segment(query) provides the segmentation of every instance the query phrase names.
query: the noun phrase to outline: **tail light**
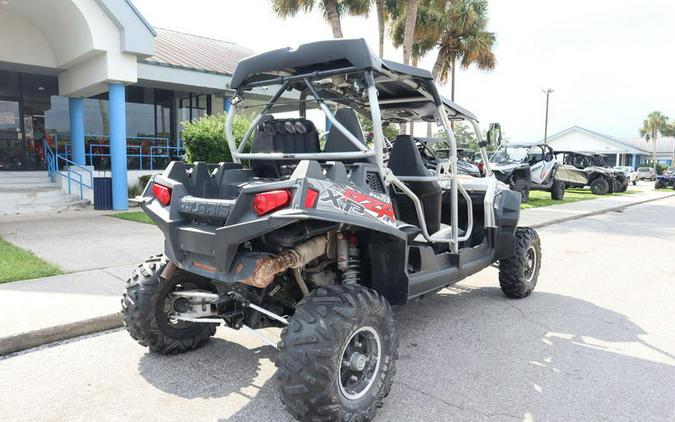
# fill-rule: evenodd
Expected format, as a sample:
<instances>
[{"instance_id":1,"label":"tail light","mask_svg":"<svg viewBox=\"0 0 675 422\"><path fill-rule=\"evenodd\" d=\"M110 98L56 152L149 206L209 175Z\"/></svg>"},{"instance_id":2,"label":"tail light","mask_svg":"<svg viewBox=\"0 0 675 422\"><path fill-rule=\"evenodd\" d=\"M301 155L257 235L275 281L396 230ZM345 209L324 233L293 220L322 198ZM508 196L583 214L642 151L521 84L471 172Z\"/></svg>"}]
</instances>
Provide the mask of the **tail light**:
<instances>
[{"instance_id":1,"label":"tail light","mask_svg":"<svg viewBox=\"0 0 675 422\"><path fill-rule=\"evenodd\" d=\"M261 216L282 208L290 204L292 197L290 190L274 190L271 191L259 193L254 196L253 204L253 208L258 215Z\"/></svg>"},{"instance_id":2,"label":"tail light","mask_svg":"<svg viewBox=\"0 0 675 422\"><path fill-rule=\"evenodd\" d=\"M154 182L151 189L153 194L162 205L162 206L166 206L170 204L172 191L171 188L155 183Z\"/></svg>"},{"instance_id":3,"label":"tail light","mask_svg":"<svg viewBox=\"0 0 675 422\"><path fill-rule=\"evenodd\" d=\"M306 208L315 208L318 200L319 193L316 189L309 188L306 193L304 204L305 209Z\"/></svg>"}]
</instances>

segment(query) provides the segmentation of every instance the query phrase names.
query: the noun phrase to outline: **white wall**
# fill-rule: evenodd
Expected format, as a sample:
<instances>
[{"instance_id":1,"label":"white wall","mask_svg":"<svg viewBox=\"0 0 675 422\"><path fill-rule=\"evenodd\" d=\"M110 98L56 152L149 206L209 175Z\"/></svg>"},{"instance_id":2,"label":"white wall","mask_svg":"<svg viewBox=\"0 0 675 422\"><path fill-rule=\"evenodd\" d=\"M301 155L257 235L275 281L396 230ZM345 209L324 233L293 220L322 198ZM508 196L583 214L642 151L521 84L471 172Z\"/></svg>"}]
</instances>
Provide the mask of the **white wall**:
<instances>
[{"instance_id":1,"label":"white wall","mask_svg":"<svg viewBox=\"0 0 675 422\"><path fill-rule=\"evenodd\" d=\"M572 131L568 133L547 142L555 150L567 151L565 150L584 152L590 152L604 154L613 154L626 152L626 149L618 147L600 138L581 131Z\"/></svg>"},{"instance_id":2,"label":"white wall","mask_svg":"<svg viewBox=\"0 0 675 422\"><path fill-rule=\"evenodd\" d=\"M0 62L37 66L56 70L59 74L59 95L83 97L95 95L107 91L109 82L136 83L138 71L138 55L144 57L153 52L153 39L151 30L146 27L144 22L136 17L136 22L130 19L136 15L128 4L122 1L84 0L12 0L0 3ZM141 38L136 43L129 40L131 35Z\"/></svg>"},{"instance_id":3,"label":"white wall","mask_svg":"<svg viewBox=\"0 0 675 422\"><path fill-rule=\"evenodd\" d=\"M52 51L50 44L40 30L27 20L22 17L3 9L0 9L0 61L51 68L55 68L57 64L55 56Z\"/></svg>"}]
</instances>

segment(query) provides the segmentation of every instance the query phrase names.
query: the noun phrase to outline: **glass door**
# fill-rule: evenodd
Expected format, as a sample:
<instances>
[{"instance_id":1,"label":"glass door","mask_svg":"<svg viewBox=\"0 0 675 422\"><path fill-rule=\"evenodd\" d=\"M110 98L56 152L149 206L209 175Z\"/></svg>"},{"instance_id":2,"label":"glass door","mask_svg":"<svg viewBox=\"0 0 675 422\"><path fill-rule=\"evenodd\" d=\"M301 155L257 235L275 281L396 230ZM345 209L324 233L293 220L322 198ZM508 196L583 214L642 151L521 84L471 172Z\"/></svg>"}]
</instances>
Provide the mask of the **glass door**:
<instances>
[{"instance_id":1,"label":"glass door","mask_svg":"<svg viewBox=\"0 0 675 422\"><path fill-rule=\"evenodd\" d=\"M25 157L25 151L23 133L21 125L20 108L19 100L5 99L0 98L0 170L20 170L24 169Z\"/></svg>"}]
</instances>

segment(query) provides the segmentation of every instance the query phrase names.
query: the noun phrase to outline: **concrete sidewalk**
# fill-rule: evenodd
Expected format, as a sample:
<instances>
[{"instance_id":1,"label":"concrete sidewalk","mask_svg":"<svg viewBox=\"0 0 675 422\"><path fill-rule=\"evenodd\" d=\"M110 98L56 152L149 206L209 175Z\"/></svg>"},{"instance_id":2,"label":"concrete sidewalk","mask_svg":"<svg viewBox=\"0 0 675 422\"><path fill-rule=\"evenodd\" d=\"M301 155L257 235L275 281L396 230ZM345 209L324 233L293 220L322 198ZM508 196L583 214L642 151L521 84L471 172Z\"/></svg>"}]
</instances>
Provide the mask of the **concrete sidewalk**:
<instances>
[{"instance_id":1,"label":"concrete sidewalk","mask_svg":"<svg viewBox=\"0 0 675 422\"><path fill-rule=\"evenodd\" d=\"M133 267L149 256L163 251L162 234L152 225L124 221L93 212L79 212L53 216L32 216L28 218L0 218L0 234L8 240L76 273L0 285L0 309L4 309L0 333L0 355L6 354L47 343L121 326L121 319L119 313L122 288ZM561 205L524 210L521 215L521 225L539 227L620 209L629 206L675 196L675 192L646 190L631 195L615 196ZM96 233L95 239L91 239L92 233Z\"/></svg>"},{"instance_id":2,"label":"concrete sidewalk","mask_svg":"<svg viewBox=\"0 0 675 422\"><path fill-rule=\"evenodd\" d=\"M70 272L137 264L146 257L163 251L163 237L160 231L153 225L128 221L108 216L112 211L105 212L88 210L43 214L0 216L0 237L20 247L31 251L40 257L56 264L64 270Z\"/></svg>"},{"instance_id":3,"label":"concrete sidewalk","mask_svg":"<svg viewBox=\"0 0 675 422\"><path fill-rule=\"evenodd\" d=\"M529 226L535 228L608 212L628 206L635 205L660 199L675 195L675 191L656 191L652 189L651 184L647 187L643 186L634 189L638 192L632 194L622 195L609 195L603 198L574 202L566 204L535 208L526 209L521 211L520 222L520 226Z\"/></svg>"}]
</instances>

